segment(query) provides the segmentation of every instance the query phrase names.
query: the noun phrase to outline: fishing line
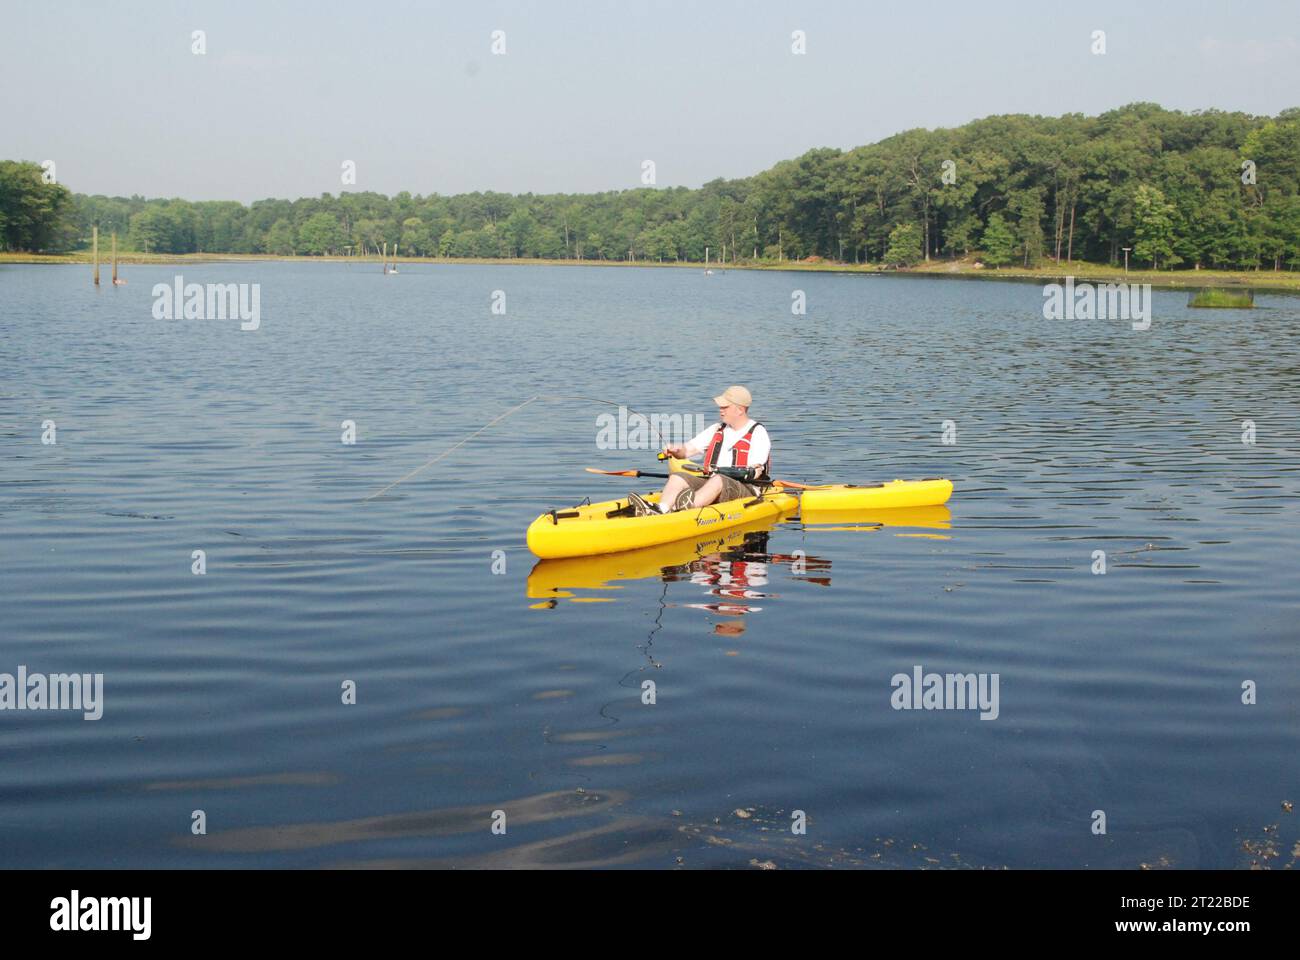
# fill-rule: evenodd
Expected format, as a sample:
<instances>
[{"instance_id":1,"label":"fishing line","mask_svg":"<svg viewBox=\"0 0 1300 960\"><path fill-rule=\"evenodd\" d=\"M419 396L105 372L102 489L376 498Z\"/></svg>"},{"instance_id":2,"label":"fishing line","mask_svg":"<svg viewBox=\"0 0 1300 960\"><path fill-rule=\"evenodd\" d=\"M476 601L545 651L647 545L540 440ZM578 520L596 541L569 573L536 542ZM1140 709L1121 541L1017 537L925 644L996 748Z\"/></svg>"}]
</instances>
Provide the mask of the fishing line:
<instances>
[{"instance_id":1,"label":"fishing line","mask_svg":"<svg viewBox=\"0 0 1300 960\"><path fill-rule=\"evenodd\" d=\"M378 497L431 466L491 427L536 401L571 401L575 400L617 406L645 420L661 442L663 437L654 426L651 419L622 403L598 398L579 396L536 395L526 400L490 421L406 475L373 494L364 498L361 502L367 502Z\"/></svg>"}]
</instances>

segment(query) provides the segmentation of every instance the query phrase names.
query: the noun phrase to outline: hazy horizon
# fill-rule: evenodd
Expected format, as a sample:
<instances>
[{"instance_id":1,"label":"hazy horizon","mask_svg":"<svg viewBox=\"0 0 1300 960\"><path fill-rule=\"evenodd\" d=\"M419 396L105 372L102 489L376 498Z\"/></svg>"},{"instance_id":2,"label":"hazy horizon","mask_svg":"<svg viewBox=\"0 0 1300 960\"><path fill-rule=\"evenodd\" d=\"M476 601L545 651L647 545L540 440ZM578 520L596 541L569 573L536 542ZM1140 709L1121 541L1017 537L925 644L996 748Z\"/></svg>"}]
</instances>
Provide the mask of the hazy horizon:
<instances>
[{"instance_id":1,"label":"hazy horizon","mask_svg":"<svg viewBox=\"0 0 1300 960\"><path fill-rule=\"evenodd\" d=\"M1300 11L1278 0L1254 5L1248 19L1226 4L1187 3L1167 12L1108 2L1050 15L1028 2L1003 0L990 11L959 6L872 10L845 3L792 11L776 3L725 3L701 7L670 1L643 7L577 2L552 9L511 2L466 6L398 2L364 10L335 2L276 6L124 3L106 13L85 2L9 10L0 44L0 83L21 93L0 103L1 158L56 162L59 181L78 193L248 202L366 191L384 194L591 193L640 187L643 160L655 161L657 187L696 187L715 178L745 178L816 147L850 149L913 128L955 127L994 114L1096 115L1139 100L1182 111L1216 109L1271 116L1300 102ZM1091 53L1093 30L1106 31L1106 54ZM192 31L205 30L206 54L192 53ZM790 51L795 29L806 34L806 54ZM505 31L505 56L492 53L494 30ZM340 179L344 160L357 164L354 185Z\"/></svg>"}]
</instances>

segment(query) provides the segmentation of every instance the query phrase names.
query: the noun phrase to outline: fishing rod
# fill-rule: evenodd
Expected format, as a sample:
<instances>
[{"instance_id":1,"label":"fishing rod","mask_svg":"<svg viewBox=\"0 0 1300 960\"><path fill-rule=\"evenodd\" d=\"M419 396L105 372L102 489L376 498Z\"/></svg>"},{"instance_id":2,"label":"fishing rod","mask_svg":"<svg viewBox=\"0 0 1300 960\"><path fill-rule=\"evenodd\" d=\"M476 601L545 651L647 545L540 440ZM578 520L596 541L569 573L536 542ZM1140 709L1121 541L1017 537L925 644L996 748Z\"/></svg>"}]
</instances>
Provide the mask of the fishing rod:
<instances>
[{"instance_id":1,"label":"fishing rod","mask_svg":"<svg viewBox=\"0 0 1300 960\"><path fill-rule=\"evenodd\" d=\"M412 471L373 494L364 498L361 502L368 502L380 496L441 460L485 431L531 404L538 401L580 401L598 403L620 407L645 420L650 428L662 443L663 436L656 428L652 419L624 404L614 401L582 396L552 395L537 395L531 397L490 421Z\"/></svg>"}]
</instances>

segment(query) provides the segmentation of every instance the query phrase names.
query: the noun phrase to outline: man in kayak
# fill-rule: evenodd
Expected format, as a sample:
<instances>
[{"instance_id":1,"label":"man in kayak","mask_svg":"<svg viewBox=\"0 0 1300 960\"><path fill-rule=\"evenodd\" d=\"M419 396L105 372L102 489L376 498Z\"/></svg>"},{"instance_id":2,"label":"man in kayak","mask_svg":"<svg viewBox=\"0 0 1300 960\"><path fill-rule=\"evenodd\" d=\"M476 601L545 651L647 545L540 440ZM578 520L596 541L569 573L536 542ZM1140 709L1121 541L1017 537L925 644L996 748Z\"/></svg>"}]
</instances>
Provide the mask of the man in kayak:
<instances>
[{"instance_id":1,"label":"man in kayak","mask_svg":"<svg viewBox=\"0 0 1300 960\"><path fill-rule=\"evenodd\" d=\"M633 492L629 497L637 516L703 507L717 502L758 496L759 488L766 487L771 456L771 441L765 428L749 418L748 411L752 401L750 392L744 386L732 386L713 399L718 406L720 420L681 446L664 446L664 454L684 459L703 454L705 477L675 472L666 482L656 507Z\"/></svg>"}]
</instances>

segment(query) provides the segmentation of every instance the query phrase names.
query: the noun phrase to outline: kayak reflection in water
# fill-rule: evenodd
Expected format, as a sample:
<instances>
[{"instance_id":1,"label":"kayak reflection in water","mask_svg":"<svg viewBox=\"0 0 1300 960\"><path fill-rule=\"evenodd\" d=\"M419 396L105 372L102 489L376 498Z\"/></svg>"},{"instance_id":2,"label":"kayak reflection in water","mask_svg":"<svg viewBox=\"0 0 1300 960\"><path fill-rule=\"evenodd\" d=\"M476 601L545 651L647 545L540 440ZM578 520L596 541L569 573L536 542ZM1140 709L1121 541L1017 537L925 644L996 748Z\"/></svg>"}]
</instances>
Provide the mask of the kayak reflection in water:
<instances>
[{"instance_id":1,"label":"kayak reflection in water","mask_svg":"<svg viewBox=\"0 0 1300 960\"><path fill-rule=\"evenodd\" d=\"M772 443L764 426L750 419L748 412L753 400L750 392L744 386L732 386L713 399L718 406L719 420L683 445L665 445L663 452L667 455L687 460L703 454L704 477L675 473L666 482L657 505L648 502L634 492L628 496L638 516L703 507L721 501L753 498L768 486Z\"/></svg>"},{"instance_id":2,"label":"kayak reflection in water","mask_svg":"<svg viewBox=\"0 0 1300 960\"><path fill-rule=\"evenodd\" d=\"M772 564L787 565L793 580L828 586L831 561L796 551L791 554L772 554L767 552L773 521L769 518L746 527L733 528L703 540L681 541L629 552L577 558L540 559L528 576L527 595L529 599L545 601L534 607L553 607L558 600L611 601L618 595L607 593L619 582L655 579L667 584L691 582L714 588L714 596L750 611L744 591L758 592L755 587L764 587L773 573Z\"/></svg>"}]
</instances>

